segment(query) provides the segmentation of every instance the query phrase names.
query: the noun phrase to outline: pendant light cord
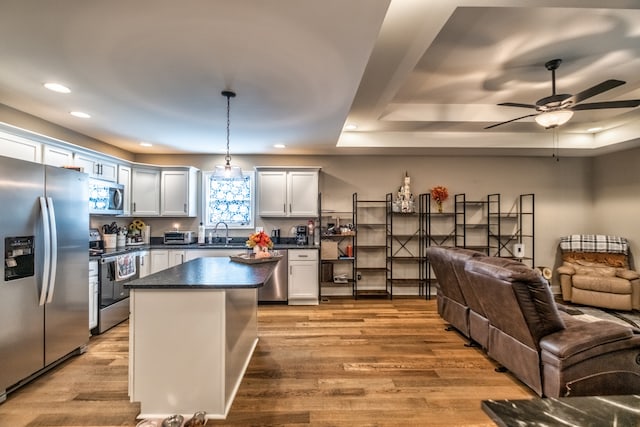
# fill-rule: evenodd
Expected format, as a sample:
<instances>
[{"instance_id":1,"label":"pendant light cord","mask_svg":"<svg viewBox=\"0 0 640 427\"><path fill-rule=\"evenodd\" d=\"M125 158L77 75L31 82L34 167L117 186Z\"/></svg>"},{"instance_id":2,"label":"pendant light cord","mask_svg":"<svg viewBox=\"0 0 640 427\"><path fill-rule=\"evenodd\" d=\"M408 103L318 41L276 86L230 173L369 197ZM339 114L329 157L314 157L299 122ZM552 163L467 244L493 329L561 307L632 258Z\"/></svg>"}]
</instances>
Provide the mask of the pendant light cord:
<instances>
[{"instance_id":1,"label":"pendant light cord","mask_svg":"<svg viewBox=\"0 0 640 427\"><path fill-rule=\"evenodd\" d=\"M226 138L226 154L225 158L227 166L230 166L230 162L231 158L230 153L230 98L236 96L235 92L226 90L222 91L222 95L227 98L227 115Z\"/></svg>"}]
</instances>

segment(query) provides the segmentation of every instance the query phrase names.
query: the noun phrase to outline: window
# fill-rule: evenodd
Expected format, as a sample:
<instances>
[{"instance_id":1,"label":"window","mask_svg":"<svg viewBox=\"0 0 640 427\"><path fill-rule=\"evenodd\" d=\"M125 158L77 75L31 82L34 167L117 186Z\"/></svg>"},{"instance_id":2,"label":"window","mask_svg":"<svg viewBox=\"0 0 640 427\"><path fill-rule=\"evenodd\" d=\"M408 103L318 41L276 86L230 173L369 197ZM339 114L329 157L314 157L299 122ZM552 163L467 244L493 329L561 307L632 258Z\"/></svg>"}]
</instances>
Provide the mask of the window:
<instances>
[{"instance_id":1,"label":"window","mask_svg":"<svg viewBox=\"0 0 640 427\"><path fill-rule=\"evenodd\" d=\"M213 171L204 173L204 198L204 223L205 227L214 227L216 223L221 221L227 224L231 228L244 228L253 229L254 225L254 172L243 172L243 178L238 178L234 179L215 177Z\"/></svg>"}]
</instances>

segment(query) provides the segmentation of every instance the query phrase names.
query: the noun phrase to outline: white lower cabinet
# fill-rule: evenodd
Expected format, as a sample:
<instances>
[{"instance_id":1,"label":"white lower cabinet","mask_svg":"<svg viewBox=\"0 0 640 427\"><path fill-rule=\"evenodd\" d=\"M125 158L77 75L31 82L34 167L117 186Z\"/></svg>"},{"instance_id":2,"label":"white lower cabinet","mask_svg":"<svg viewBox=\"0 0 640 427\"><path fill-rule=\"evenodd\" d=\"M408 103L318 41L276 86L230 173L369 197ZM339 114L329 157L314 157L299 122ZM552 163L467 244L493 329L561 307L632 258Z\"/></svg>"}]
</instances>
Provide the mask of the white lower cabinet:
<instances>
[{"instance_id":1,"label":"white lower cabinet","mask_svg":"<svg viewBox=\"0 0 640 427\"><path fill-rule=\"evenodd\" d=\"M154 249L150 253L151 262L150 263L150 274L152 274L180 264L186 261L186 250Z\"/></svg>"},{"instance_id":2,"label":"white lower cabinet","mask_svg":"<svg viewBox=\"0 0 640 427\"><path fill-rule=\"evenodd\" d=\"M292 249L288 251L288 305L317 305L319 301L318 262L318 250L312 249Z\"/></svg>"},{"instance_id":3,"label":"white lower cabinet","mask_svg":"<svg viewBox=\"0 0 640 427\"><path fill-rule=\"evenodd\" d=\"M150 253L150 274L152 274L169 268L169 250L164 250L153 249Z\"/></svg>"},{"instance_id":4,"label":"white lower cabinet","mask_svg":"<svg viewBox=\"0 0 640 427\"><path fill-rule=\"evenodd\" d=\"M169 268L172 267L179 265L185 262L186 252L185 250L169 250Z\"/></svg>"},{"instance_id":5,"label":"white lower cabinet","mask_svg":"<svg viewBox=\"0 0 640 427\"><path fill-rule=\"evenodd\" d=\"M139 261L139 277L142 278L148 276L151 272L151 259L149 251L138 251Z\"/></svg>"}]
</instances>

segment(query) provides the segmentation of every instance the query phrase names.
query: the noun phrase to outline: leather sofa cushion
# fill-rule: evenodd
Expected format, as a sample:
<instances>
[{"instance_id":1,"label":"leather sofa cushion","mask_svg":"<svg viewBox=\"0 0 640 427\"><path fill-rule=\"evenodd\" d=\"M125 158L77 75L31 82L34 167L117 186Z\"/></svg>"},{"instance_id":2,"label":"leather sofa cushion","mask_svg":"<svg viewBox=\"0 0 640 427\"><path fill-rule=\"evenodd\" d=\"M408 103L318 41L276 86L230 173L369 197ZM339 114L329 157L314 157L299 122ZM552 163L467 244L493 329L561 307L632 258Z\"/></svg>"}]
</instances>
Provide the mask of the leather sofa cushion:
<instances>
[{"instance_id":1,"label":"leather sofa cushion","mask_svg":"<svg viewBox=\"0 0 640 427\"><path fill-rule=\"evenodd\" d=\"M607 343L630 338L634 334L631 328L611 322L602 320L594 322L582 322L582 324L575 324L570 327L542 338L539 343L541 349L550 353L561 359L565 359L578 353Z\"/></svg>"},{"instance_id":2,"label":"leather sofa cushion","mask_svg":"<svg viewBox=\"0 0 640 427\"><path fill-rule=\"evenodd\" d=\"M536 343L543 337L554 332L564 329L565 325L560 316L548 283L542 276L539 270L531 268L519 262L502 258L492 257L475 258L467 263L467 268L471 271L485 275L506 282L510 282L521 312L531 335Z\"/></svg>"},{"instance_id":3,"label":"leather sofa cushion","mask_svg":"<svg viewBox=\"0 0 640 427\"><path fill-rule=\"evenodd\" d=\"M618 294L632 294L632 288L631 284L628 280L616 277L589 276L576 274L572 278L574 287L585 290Z\"/></svg>"}]
</instances>

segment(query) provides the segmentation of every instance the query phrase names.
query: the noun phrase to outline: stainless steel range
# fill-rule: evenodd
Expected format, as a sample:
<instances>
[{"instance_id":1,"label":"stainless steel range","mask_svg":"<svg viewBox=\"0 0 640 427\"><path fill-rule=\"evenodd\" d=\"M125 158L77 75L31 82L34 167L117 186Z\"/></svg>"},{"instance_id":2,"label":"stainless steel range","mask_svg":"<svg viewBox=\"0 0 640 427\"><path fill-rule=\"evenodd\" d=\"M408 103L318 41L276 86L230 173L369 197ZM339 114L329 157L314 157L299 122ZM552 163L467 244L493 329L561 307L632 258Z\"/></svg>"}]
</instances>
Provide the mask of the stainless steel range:
<instances>
[{"instance_id":1,"label":"stainless steel range","mask_svg":"<svg viewBox=\"0 0 640 427\"><path fill-rule=\"evenodd\" d=\"M129 290L124 288L124 284L139 277L140 258L137 250L107 250L103 249L97 230L90 230L89 252L94 256L100 256L98 264L98 273L97 314L97 326L91 330L92 334L100 334L129 318Z\"/></svg>"}]
</instances>

